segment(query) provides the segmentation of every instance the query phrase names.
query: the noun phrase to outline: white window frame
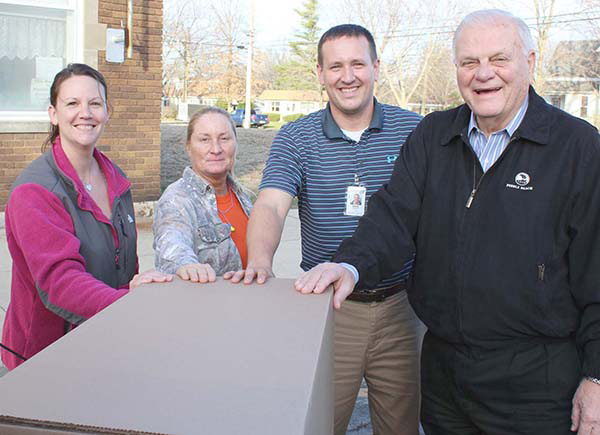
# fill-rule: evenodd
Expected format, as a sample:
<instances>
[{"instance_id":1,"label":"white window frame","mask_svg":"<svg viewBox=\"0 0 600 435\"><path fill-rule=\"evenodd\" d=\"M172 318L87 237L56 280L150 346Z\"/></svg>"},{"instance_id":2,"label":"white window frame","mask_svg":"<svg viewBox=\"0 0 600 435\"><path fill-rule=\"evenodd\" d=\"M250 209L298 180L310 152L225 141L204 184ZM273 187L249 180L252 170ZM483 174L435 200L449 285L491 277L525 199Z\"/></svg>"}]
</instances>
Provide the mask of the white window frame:
<instances>
[{"instance_id":1,"label":"white window frame","mask_svg":"<svg viewBox=\"0 0 600 435\"><path fill-rule=\"evenodd\" d=\"M587 119L589 115L589 96L587 95L581 95L580 102L580 117L584 119Z\"/></svg>"},{"instance_id":2,"label":"white window frame","mask_svg":"<svg viewBox=\"0 0 600 435\"><path fill-rule=\"evenodd\" d=\"M75 41L74 46L67 49L66 58L66 63L79 62L83 62L84 58L84 39L83 35L84 25L83 0L45 0L43 3L38 0L0 0L0 3L9 5L42 7L52 9L58 9L72 11L72 25L67 25L67 41ZM0 110L0 132L12 132L47 131L49 119L48 114L46 110L34 111L4 111ZM70 32L74 32L74 38L70 37Z\"/></svg>"}]
</instances>

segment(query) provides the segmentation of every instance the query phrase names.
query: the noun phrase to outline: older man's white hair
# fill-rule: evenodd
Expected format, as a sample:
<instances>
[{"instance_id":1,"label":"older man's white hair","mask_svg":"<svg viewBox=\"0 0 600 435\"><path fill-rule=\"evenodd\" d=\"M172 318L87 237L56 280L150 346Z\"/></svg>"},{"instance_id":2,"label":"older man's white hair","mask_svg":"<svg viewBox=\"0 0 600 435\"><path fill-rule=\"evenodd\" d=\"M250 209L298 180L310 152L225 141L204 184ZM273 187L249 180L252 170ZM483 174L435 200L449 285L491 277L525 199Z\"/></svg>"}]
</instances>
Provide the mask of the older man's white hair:
<instances>
[{"instance_id":1,"label":"older man's white hair","mask_svg":"<svg viewBox=\"0 0 600 435\"><path fill-rule=\"evenodd\" d=\"M453 61L456 63L457 40L464 28L470 25L483 25L508 20L514 24L518 32L520 38L523 51L526 56L531 52L537 51L528 25L521 19L517 17L510 12L498 9L487 9L473 12L464 17L454 33L453 42Z\"/></svg>"}]
</instances>

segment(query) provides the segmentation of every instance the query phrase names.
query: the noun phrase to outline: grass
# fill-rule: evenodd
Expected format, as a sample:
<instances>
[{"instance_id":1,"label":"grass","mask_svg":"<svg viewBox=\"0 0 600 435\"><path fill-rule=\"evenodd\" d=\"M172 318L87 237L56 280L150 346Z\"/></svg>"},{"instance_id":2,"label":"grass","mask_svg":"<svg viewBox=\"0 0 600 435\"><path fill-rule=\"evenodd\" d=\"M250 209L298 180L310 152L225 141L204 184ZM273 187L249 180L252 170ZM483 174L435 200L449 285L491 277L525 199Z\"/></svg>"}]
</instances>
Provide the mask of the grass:
<instances>
[{"instance_id":1,"label":"grass","mask_svg":"<svg viewBox=\"0 0 600 435\"><path fill-rule=\"evenodd\" d=\"M287 123L284 121L270 121L268 125L263 128L269 129L278 130L283 126Z\"/></svg>"}]
</instances>

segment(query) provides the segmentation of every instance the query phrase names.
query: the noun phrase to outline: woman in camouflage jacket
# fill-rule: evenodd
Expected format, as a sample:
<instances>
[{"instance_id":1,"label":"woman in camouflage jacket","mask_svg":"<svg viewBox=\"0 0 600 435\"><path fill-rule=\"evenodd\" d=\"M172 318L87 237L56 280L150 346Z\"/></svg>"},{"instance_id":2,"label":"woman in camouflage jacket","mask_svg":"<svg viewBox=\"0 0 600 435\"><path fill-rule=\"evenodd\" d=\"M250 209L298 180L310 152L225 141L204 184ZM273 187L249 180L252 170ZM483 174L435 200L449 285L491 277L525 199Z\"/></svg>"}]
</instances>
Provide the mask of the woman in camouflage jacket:
<instances>
[{"instance_id":1,"label":"woman in camouflage jacket","mask_svg":"<svg viewBox=\"0 0 600 435\"><path fill-rule=\"evenodd\" d=\"M182 177L167 188L155 206L153 229L154 235L155 265L158 270L177 274L180 278L197 282L213 281L225 272L243 268L246 264L246 227L252 203L245 189L233 179L232 172L237 147L235 127L228 113L218 108L210 107L201 110L193 115L188 125L186 147L191 163L184 171Z\"/></svg>"}]
</instances>

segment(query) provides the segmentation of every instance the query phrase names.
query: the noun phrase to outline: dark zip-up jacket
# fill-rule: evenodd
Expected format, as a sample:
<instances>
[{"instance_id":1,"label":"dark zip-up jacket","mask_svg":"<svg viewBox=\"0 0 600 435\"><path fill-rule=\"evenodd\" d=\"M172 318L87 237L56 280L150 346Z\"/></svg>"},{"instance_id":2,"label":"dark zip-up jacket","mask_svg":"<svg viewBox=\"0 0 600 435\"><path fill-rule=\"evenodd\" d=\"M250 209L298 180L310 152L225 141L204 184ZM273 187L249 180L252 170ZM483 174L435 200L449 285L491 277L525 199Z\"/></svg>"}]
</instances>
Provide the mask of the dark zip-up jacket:
<instances>
[{"instance_id":1,"label":"dark zip-up jacket","mask_svg":"<svg viewBox=\"0 0 600 435\"><path fill-rule=\"evenodd\" d=\"M3 343L18 353L28 358L58 339L74 326L78 325L127 293L129 282L137 271L136 232L130 184L119 168L96 149L93 154L105 175L112 215L111 220L105 216L85 189L57 139L52 149L34 161L22 172L13 185L6 209L6 230L8 245L13 262L10 304L6 315L3 332ZM10 370L23 361L4 350L2 356L5 364Z\"/></svg>"},{"instance_id":2,"label":"dark zip-up jacket","mask_svg":"<svg viewBox=\"0 0 600 435\"><path fill-rule=\"evenodd\" d=\"M597 130L589 124L548 104L530 88L527 113L506 149L493 166L484 174L478 159L468 142L467 129L471 110L466 106L428 115L410 136L397 161L390 182L371 198L368 211L361 221L354 235L340 246L334 261L351 263L357 267L362 285L368 288L390 274L416 250L413 281L409 294L414 309L433 334L454 344L483 349L498 349L518 341L576 339L583 356L583 375L600 378L600 140Z\"/></svg>"}]
</instances>

